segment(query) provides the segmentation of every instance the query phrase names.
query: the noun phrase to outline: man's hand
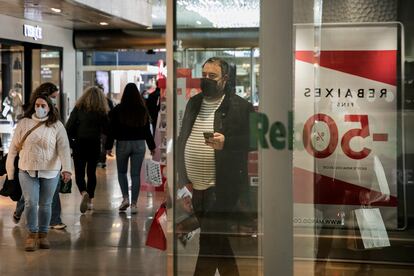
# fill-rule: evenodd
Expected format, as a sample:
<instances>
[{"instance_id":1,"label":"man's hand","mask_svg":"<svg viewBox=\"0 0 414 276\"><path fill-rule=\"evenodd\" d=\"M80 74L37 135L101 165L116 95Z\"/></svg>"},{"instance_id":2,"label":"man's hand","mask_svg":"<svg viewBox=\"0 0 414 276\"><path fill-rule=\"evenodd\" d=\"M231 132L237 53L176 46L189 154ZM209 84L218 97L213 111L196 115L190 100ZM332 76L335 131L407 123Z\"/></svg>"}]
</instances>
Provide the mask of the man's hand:
<instances>
[{"instance_id":1,"label":"man's hand","mask_svg":"<svg viewBox=\"0 0 414 276\"><path fill-rule=\"evenodd\" d=\"M222 134L221 133L215 132L213 137L206 140L205 144L211 147L216 150L222 150L224 146L225 138L226 137Z\"/></svg>"},{"instance_id":2,"label":"man's hand","mask_svg":"<svg viewBox=\"0 0 414 276\"><path fill-rule=\"evenodd\" d=\"M66 171L63 171L61 174L63 182L66 183L71 179L71 173Z\"/></svg>"}]
</instances>

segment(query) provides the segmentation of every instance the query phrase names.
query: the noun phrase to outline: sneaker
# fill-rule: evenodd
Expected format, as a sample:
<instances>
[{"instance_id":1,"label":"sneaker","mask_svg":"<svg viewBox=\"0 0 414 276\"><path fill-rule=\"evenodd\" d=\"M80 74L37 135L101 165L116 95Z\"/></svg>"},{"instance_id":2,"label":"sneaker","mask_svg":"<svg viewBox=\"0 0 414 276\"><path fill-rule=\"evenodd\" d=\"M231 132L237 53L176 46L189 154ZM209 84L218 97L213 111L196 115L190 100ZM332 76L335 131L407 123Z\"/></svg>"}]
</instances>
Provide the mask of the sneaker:
<instances>
[{"instance_id":1,"label":"sneaker","mask_svg":"<svg viewBox=\"0 0 414 276\"><path fill-rule=\"evenodd\" d=\"M89 201L89 196L87 192L85 192L82 197L82 198L80 206L80 211L81 213L85 213L87 209L88 206L87 205Z\"/></svg>"},{"instance_id":2,"label":"sneaker","mask_svg":"<svg viewBox=\"0 0 414 276\"><path fill-rule=\"evenodd\" d=\"M48 227L51 229L58 230L62 230L66 228L67 226L66 224L62 223L57 223L59 224L51 225Z\"/></svg>"},{"instance_id":3,"label":"sneaker","mask_svg":"<svg viewBox=\"0 0 414 276\"><path fill-rule=\"evenodd\" d=\"M135 214L139 211L138 210L136 203L132 203L130 208L131 214Z\"/></svg>"},{"instance_id":4,"label":"sneaker","mask_svg":"<svg viewBox=\"0 0 414 276\"><path fill-rule=\"evenodd\" d=\"M129 200L127 199L123 199L123 200L119 208L119 211L122 212L126 211L126 210L130 205Z\"/></svg>"},{"instance_id":5,"label":"sneaker","mask_svg":"<svg viewBox=\"0 0 414 276\"><path fill-rule=\"evenodd\" d=\"M18 217L15 211L13 214L13 220L15 224L18 224L20 220L21 217L19 215Z\"/></svg>"}]
</instances>

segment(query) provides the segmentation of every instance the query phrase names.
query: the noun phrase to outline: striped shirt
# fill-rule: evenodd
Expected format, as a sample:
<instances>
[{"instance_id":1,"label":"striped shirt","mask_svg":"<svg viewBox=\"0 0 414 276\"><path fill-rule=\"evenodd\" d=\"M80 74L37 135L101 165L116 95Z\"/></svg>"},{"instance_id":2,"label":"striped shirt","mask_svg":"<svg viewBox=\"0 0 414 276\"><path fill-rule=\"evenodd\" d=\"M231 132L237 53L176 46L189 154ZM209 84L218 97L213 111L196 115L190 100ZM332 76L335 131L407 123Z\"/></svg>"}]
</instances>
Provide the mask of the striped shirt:
<instances>
[{"instance_id":1,"label":"striped shirt","mask_svg":"<svg viewBox=\"0 0 414 276\"><path fill-rule=\"evenodd\" d=\"M224 96L217 101L211 102L204 99L203 101L198 115L193 126L191 133L187 141L184 154L185 160L185 165L188 178L193 185L193 188L197 190L204 190L215 185L215 156L214 149L209 146L205 145L205 140L202 132L214 132L214 115L221 103L224 97Z\"/></svg>"}]
</instances>

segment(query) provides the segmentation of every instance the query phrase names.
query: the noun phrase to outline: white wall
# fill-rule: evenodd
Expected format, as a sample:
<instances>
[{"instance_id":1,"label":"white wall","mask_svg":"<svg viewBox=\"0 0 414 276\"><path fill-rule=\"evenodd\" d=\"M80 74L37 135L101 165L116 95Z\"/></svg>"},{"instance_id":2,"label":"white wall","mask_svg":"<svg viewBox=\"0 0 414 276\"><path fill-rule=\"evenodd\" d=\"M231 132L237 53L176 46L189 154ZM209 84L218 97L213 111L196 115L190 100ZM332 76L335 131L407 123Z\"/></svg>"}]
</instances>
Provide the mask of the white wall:
<instances>
[{"instance_id":1,"label":"white wall","mask_svg":"<svg viewBox=\"0 0 414 276\"><path fill-rule=\"evenodd\" d=\"M72 41L73 31L69 29L65 29L37 22L12 17L4 15L0 15L0 39L7 39L27 42L59 47L63 47L63 74L61 92L68 94L70 99L70 109L73 105L76 98L76 80L75 69L76 56ZM24 37L23 32L23 24L27 24L35 26L37 25L41 27L43 38L36 41L32 38Z\"/></svg>"},{"instance_id":2,"label":"white wall","mask_svg":"<svg viewBox=\"0 0 414 276\"><path fill-rule=\"evenodd\" d=\"M152 26L152 8L151 1L145 0L82 0L74 0L74 1L115 16L149 27Z\"/></svg>"}]
</instances>

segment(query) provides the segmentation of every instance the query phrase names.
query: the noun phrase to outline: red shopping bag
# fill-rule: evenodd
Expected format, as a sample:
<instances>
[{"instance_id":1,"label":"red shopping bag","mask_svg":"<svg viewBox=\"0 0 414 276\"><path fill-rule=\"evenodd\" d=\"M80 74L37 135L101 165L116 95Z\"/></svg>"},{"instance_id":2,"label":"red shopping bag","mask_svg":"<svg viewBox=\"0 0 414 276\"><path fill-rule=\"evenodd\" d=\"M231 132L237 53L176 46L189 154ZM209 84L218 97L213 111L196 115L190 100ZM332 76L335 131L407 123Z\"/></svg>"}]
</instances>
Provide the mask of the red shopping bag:
<instances>
[{"instance_id":1,"label":"red shopping bag","mask_svg":"<svg viewBox=\"0 0 414 276\"><path fill-rule=\"evenodd\" d=\"M166 250L167 246L166 241L166 233L167 217L166 206L163 202L155 214L149 230L146 242L146 245L150 247L156 248L162 250Z\"/></svg>"}]
</instances>

